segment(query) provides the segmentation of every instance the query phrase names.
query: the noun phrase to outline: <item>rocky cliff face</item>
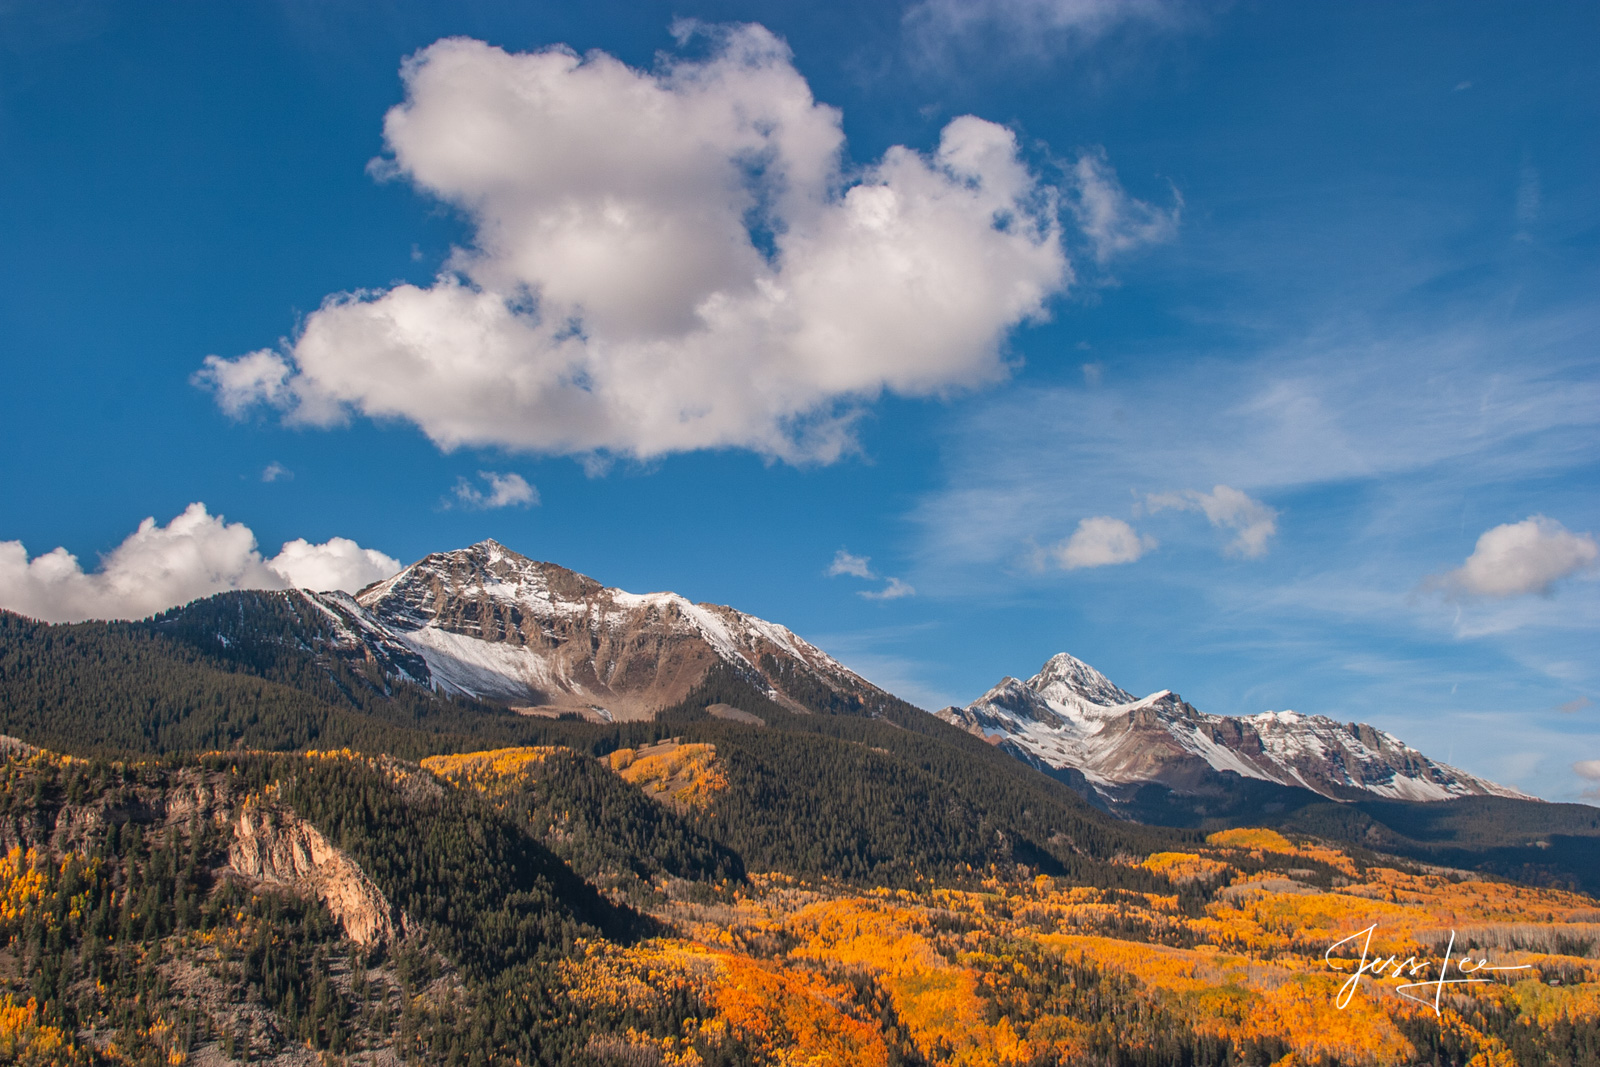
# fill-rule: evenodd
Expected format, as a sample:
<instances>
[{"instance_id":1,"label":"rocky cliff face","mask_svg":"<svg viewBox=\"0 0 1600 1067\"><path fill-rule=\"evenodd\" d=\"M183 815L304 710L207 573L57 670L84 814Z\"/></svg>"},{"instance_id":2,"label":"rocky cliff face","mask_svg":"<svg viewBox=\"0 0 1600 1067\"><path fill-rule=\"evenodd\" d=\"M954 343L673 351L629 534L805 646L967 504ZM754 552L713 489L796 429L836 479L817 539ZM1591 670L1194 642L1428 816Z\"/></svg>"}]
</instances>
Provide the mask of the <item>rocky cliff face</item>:
<instances>
[{"instance_id":1,"label":"rocky cliff face","mask_svg":"<svg viewBox=\"0 0 1600 1067\"><path fill-rule=\"evenodd\" d=\"M1115 796L1118 788L1153 781L1184 792L1227 772L1282 785L1307 788L1336 800L1370 796L1427 801L1474 795L1524 797L1521 793L1432 760L1390 734L1366 724L1348 723L1287 711L1229 718L1201 712L1168 690L1138 700L1085 663L1062 652L1026 682L1008 677L971 705L942 709L938 717L1053 769L1078 771L1102 793Z\"/></svg>"},{"instance_id":2,"label":"rocky cliff face","mask_svg":"<svg viewBox=\"0 0 1600 1067\"><path fill-rule=\"evenodd\" d=\"M612 720L645 718L683 698L715 664L723 663L783 704L803 710L790 693L798 680L861 702L886 695L786 628L720 605L696 604L674 593L631 594L553 564L530 560L490 540L461 550L433 554L351 598L340 594L305 594L334 620L348 641L391 673L442 689L542 713L576 712L587 717Z\"/></svg>"},{"instance_id":3,"label":"rocky cliff face","mask_svg":"<svg viewBox=\"0 0 1600 1067\"><path fill-rule=\"evenodd\" d=\"M242 796L229 775L187 766L167 773L160 784L124 783L120 788L74 802L48 804L29 820L0 819L0 855L13 848L40 847L55 855L92 851L109 826L138 825L153 834L184 833L198 824L232 828L227 867L215 872L320 898L353 941L365 945L391 941L406 925L361 867L328 842L316 828L293 813L273 806L258 795ZM0 760L31 761L44 765L62 758L8 736L0 736ZM409 790L440 790L432 777L416 773L403 786Z\"/></svg>"},{"instance_id":4,"label":"rocky cliff face","mask_svg":"<svg viewBox=\"0 0 1600 1067\"><path fill-rule=\"evenodd\" d=\"M363 946L390 942L403 918L396 915L383 895L356 863L328 843L316 828L290 812L277 810L253 797L242 804L234 824L234 839L229 851L229 865L233 872L255 882L285 887L321 899L352 941Z\"/></svg>"}]
</instances>

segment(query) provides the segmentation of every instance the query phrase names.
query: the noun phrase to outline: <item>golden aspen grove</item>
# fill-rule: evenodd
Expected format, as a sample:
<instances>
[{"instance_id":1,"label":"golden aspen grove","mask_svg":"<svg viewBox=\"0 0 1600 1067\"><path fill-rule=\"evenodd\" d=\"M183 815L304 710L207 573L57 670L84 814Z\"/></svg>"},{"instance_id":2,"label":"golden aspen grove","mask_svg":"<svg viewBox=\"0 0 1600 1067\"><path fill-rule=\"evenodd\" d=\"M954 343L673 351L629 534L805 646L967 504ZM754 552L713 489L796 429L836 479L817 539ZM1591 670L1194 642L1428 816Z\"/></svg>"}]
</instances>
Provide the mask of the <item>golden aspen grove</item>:
<instances>
[{"instance_id":1,"label":"golden aspen grove","mask_svg":"<svg viewBox=\"0 0 1600 1067\"><path fill-rule=\"evenodd\" d=\"M893 886L754 870L687 878L658 869L610 879L610 894L578 902L550 871L533 879L519 904L480 895L486 913L468 917L460 883L517 880L516 861L488 845L519 822L581 869L579 820L538 800L552 772L579 761L661 812L711 813L730 786L713 744L668 741L594 758L554 745L432 756L417 764L342 750L287 755L215 754L178 766L112 764L38 752L5 762L3 805L13 827L56 788L86 803L100 790L122 801L181 795L162 824L98 838L57 827L53 846L13 846L0 862L0 923L8 987L0 1002L0 1050L14 1063L183 1063L205 1045L243 1062L301 1051L325 1063L365 1063L382 1047L427 1060L538 1063L502 1039L508 1024L562 1036L565 1061L601 1064L956 1065L963 1067L1084 1063L1423 1064L1500 1065L1592 1062L1600 1035L1600 908L1592 897L1371 855L1265 829L1223 830L1195 840L1191 849L1117 856L1116 865L1158 877L1144 889L1085 885L1015 864L911 878ZM385 870L367 853L379 906L400 912L389 945L351 940L351 902L306 865L254 883L222 871L204 891L206 858L242 802L301 814L345 842L357 813L390 803L420 805L388 835L417 838L408 862L428 866L431 847L455 850L431 875ZM1478 984L1403 992L1401 982L1434 979L1448 946L1453 962L1500 967ZM1368 969L1340 999L1358 964L1360 938L1328 956L1330 946L1370 928L1367 956L1410 961L1411 969ZM432 839L438 815L465 820L482 847ZM465 963L478 936L498 941L499 963ZM507 949L531 920L546 944ZM236 1009L253 997L271 1009L270 1021Z\"/></svg>"}]
</instances>

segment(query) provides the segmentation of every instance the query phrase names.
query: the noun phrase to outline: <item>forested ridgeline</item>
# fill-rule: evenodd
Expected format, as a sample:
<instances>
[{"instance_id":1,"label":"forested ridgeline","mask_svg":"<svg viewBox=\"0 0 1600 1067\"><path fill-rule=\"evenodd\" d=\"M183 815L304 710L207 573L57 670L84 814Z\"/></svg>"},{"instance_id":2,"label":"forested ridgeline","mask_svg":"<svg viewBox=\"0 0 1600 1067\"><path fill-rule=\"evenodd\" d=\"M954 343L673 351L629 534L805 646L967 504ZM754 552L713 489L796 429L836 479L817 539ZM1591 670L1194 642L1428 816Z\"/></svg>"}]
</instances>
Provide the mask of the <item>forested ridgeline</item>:
<instances>
[{"instance_id":1,"label":"forested ridgeline","mask_svg":"<svg viewBox=\"0 0 1600 1067\"><path fill-rule=\"evenodd\" d=\"M346 747L416 758L437 751L479 746L481 740L518 743L523 720L501 708L442 696L419 686L396 683L371 665L332 653L322 620L294 609L285 594L236 593L217 596L143 622L94 622L48 625L0 611L0 731L55 750L114 758L238 748L281 750L319 746ZM191 616L198 612L220 628L212 631Z\"/></svg>"},{"instance_id":2,"label":"forested ridgeline","mask_svg":"<svg viewBox=\"0 0 1600 1067\"><path fill-rule=\"evenodd\" d=\"M920 877L951 877L998 862L1016 862L1093 883L1119 884L1127 869L1104 863L1120 854L1142 854L1194 840L1197 832L1261 822L1428 861L1600 892L1600 831L1578 806L1479 798L1442 804L1334 803L1310 793L1229 777L1227 795L1182 798L1151 785L1131 807L1141 820L1183 827L1166 831L1106 817L1072 791L996 748L876 689L844 693L775 660L762 665L788 699L781 705L725 664L714 667L697 689L652 722L610 725L526 718L488 704L440 695L396 676L404 661L382 662L350 651L328 616L294 594L246 592L213 596L142 622L45 625L0 612L0 731L59 751L115 757L236 749L350 748L408 758L519 745L563 746L595 756L673 736L716 744L732 786L698 831L754 868L906 885ZM712 719L703 709L721 702L758 715L764 727Z\"/></svg>"},{"instance_id":3,"label":"forested ridgeline","mask_svg":"<svg viewBox=\"0 0 1600 1067\"><path fill-rule=\"evenodd\" d=\"M1498 797L1466 797L1443 804L1417 804L1373 799L1349 805L1321 804L1307 807L1282 823L1285 830L1362 843L1375 850L1402 855L1436 864L1477 870L1534 884L1576 889L1600 896L1600 812L1590 805L1549 803Z\"/></svg>"},{"instance_id":4,"label":"forested ridgeline","mask_svg":"<svg viewBox=\"0 0 1600 1067\"><path fill-rule=\"evenodd\" d=\"M1336 803L1312 791L1218 773L1206 787L1182 795L1154 782L1125 791L1116 810L1143 823L1212 831L1236 827L1265 826L1346 843L1350 847L1392 854L1427 863L1469 869L1539 885L1578 889L1600 895L1600 813L1593 806L1486 796L1463 797L1443 802L1405 802L1371 797Z\"/></svg>"},{"instance_id":5,"label":"forested ridgeline","mask_svg":"<svg viewBox=\"0 0 1600 1067\"><path fill-rule=\"evenodd\" d=\"M698 832L754 869L899 884L922 878L967 876L994 863L1020 862L1050 873L1071 873L1093 883L1143 877L1106 862L1120 854L1141 854L1193 836L1141 828L1095 811L1065 787L908 705L888 699L866 708L858 698L791 687L822 710L808 715L786 710L727 668L717 667L693 694L653 722L610 725L520 717L489 706L441 697L330 654L319 617L280 594L228 594L143 623L88 623L51 627L0 614L0 731L52 749L84 755L126 756L238 749L349 748L415 759L432 754L520 745L559 745L593 756L675 735L716 744L731 784L718 808L701 819ZM717 702L735 703L768 723L758 727L712 719L702 709ZM606 789L575 771L571 788Z\"/></svg>"}]
</instances>

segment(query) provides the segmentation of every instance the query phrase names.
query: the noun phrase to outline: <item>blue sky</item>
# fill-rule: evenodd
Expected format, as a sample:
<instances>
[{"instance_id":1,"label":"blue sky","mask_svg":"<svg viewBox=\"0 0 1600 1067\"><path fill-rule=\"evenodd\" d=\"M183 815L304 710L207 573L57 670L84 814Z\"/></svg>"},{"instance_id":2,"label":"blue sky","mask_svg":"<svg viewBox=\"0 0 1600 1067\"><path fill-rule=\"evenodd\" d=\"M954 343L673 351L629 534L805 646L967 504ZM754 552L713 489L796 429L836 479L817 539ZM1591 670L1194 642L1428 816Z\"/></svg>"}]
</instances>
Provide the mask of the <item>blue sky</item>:
<instances>
[{"instance_id":1,"label":"blue sky","mask_svg":"<svg viewBox=\"0 0 1600 1067\"><path fill-rule=\"evenodd\" d=\"M826 4L33 3L0 3L0 406L0 605L40 614L113 614L230 585L347 579L486 537L634 591L669 589L782 621L882 684L925 706L966 699L1067 649L1138 693L1171 687L1208 712L1293 709L1370 722L1468 770L1559 800L1600 790L1572 764L1600 759L1600 593L1595 565L1600 489L1600 11L1590 4L1190 4L1072 0Z\"/></svg>"}]
</instances>

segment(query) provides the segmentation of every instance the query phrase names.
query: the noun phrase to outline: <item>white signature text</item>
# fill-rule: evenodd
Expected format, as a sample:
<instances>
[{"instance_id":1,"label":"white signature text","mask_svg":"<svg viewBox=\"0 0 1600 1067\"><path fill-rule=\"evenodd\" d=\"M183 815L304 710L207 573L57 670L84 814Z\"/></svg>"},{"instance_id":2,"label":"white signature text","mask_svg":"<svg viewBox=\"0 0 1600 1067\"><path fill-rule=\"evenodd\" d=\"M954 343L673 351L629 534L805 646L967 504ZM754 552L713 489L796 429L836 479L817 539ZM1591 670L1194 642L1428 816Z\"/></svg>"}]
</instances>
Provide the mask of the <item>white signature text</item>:
<instances>
[{"instance_id":1,"label":"white signature text","mask_svg":"<svg viewBox=\"0 0 1600 1067\"><path fill-rule=\"evenodd\" d=\"M1331 945L1325 953L1325 961L1331 969L1344 974L1344 965L1355 964L1355 970L1340 988L1335 1005L1341 1010L1348 1005L1358 987L1363 973L1378 978L1419 977L1433 966L1433 961L1409 957L1403 960L1396 956L1369 958L1370 943L1376 923ZM1470 951L1457 959L1453 953L1456 934L1452 929L1450 939L1436 976L1427 980L1403 983L1393 987L1400 996L1432 1007L1438 1016L1444 987L1467 984L1487 984L1493 980L1482 973L1529 969L1531 965L1491 966L1486 958L1473 959ZM1334 951L1359 939L1361 944L1360 960L1333 957ZM1432 1000L1409 991L1433 988ZM1450 977L1452 963L1460 977Z\"/></svg>"}]
</instances>

